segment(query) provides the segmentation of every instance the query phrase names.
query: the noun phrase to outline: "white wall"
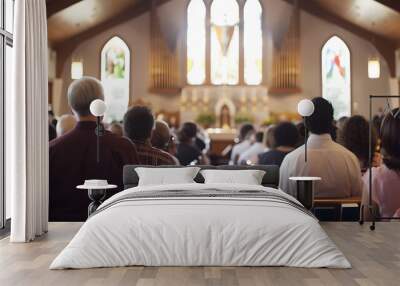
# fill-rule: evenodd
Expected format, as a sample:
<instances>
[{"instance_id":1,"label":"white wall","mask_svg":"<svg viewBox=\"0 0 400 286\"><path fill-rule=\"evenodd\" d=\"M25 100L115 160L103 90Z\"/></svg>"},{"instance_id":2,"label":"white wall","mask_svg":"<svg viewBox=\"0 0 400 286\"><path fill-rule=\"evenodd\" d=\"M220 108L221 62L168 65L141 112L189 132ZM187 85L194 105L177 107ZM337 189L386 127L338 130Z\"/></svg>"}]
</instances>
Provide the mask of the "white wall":
<instances>
[{"instance_id":1,"label":"white wall","mask_svg":"<svg viewBox=\"0 0 400 286\"><path fill-rule=\"evenodd\" d=\"M346 30L326 22L306 13L301 13L301 41L302 79L303 95L310 97L320 96L322 92L321 79L321 50L323 45L331 36L336 35L340 37L349 47L351 55L351 77L353 112L359 114L366 116L368 115L368 98L370 94L390 94L390 75L388 67L384 59L381 56L381 75L380 79L368 79L368 57L378 54L377 50L368 42ZM376 111L382 102L374 107Z\"/></svg>"},{"instance_id":2,"label":"white wall","mask_svg":"<svg viewBox=\"0 0 400 286\"><path fill-rule=\"evenodd\" d=\"M50 47L48 47L48 76L49 80L54 79L56 76L56 52Z\"/></svg>"},{"instance_id":3,"label":"white wall","mask_svg":"<svg viewBox=\"0 0 400 286\"><path fill-rule=\"evenodd\" d=\"M302 93L295 95L271 95L269 102L271 110L280 111L290 111L295 112L297 103L300 98L306 97L310 98L321 95L321 73L320 52L325 41L333 35L338 35L347 43L352 54L351 62L352 68L352 91L354 112L368 116L368 94L390 94L389 72L384 60L381 61L381 78L374 80L367 79L367 63L368 57L377 53L373 46L368 42L346 30L302 11L301 16L301 60L302 64L301 81ZM70 63L72 59L83 59L84 69L84 74L100 78L100 57L101 49L108 39L116 35L125 40L131 51L131 80L130 84L131 96L131 102L140 98L152 104L152 108L156 111L162 109L172 111L179 110L179 96L148 94L149 79L148 63L150 47L150 17L147 13L141 16L114 27L80 44L66 63ZM262 0L264 11L265 23L264 36L266 48L265 61L265 77L270 79L273 53L273 37L277 37L287 29L290 13L290 5L281 0ZM176 29L176 21L170 21L171 15L177 15L175 19L184 18L184 0L174 0L161 7L160 15L166 17L162 22ZM66 64L62 75L64 93L61 104L61 113L68 111L65 93L70 81L70 64ZM180 42L177 47L183 46L182 35L186 29L182 27L178 30ZM181 69L185 64L185 55L181 52ZM183 81L186 75L182 75Z\"/></svg>"},{"instance_id":4,"label":"white wall","mask_svg":"<svg viewBox=\"0 0 400 286\"><path fill-rule=\"evenodd\" d=\"M67 87L71 83L70 74L70 64L73 59L83 59L84 75L94 76L100 79L100 57L102 48L106 42L114 36L118 36L125 41L130 49L131 55L130 103L140 98L147 102L149 102L154 110L161 110L174 111L179 110L178 104L179 100L179 96L175 95L163 95L149 94L148 90L149 84L149 71L150 41L150 13L145 14L105 31L90 39L80 44L75 50L70 58L66 60L66 64L62 73L63 87L63 93L61 96L59 114L69 112L66 96ZM183 7L185 0L174 0L160 7L159 13L163 15L170 15L175 10L176 12L180 10L182 15L183 9L179 9L175 6ZM181 35L182 31L177 31L180 33L179 37L178 50L180 50L182 39ZM176 21L165 21L164 25L176 25Z\"/></svg>"},{"instance_id":5,"label":"white wall","mask_svg":"<svg viewBox=\"0 0 400 286\"><path fill-rule=\"evenodd\" d=\"M379 54L375 48L367 41L348 31L338 26L322 20L319 18L302 11L301 16L300 42L301 50L300 58L301 62L301 83L302 93L294 95L270 95L270 100L271 110L286 111L296 111L297 103L301 98L312 98L322 95L321 56L321 50L323 45L331 36L336 35L343 39L349 47L351 54L351 77L353 113L368 116L369 105L367 97L371 94L391 94L390 81L390 73L385 61L381 56L381 75L380 79L369 79L367 72L368 57ZM263 0L264 14L266 25L267 38L264 36L269 47L272 47L272 35L279 38L279 33L284 32L287 27L290 15L291 5L281 0ZM374 107L374 112L383 107L383 101L377 101ZM273 51L269 51L266 59L271 67Z\"/></svg>"}]
</instances>

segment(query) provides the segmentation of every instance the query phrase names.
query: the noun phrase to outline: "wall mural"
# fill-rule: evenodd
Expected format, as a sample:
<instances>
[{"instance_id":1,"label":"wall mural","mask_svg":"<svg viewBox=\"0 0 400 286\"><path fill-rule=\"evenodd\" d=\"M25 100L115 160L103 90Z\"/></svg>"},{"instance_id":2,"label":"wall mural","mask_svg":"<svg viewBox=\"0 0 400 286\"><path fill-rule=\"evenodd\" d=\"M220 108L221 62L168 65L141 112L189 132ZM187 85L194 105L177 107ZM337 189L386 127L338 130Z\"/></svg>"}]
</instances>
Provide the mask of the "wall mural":
<instances>
[{"instance_id":1,"label":"wall mural","mask_svg":"<svg viewBox=\"0 0 400 286\"><path fill-rule=\"evenodd\" d=\"M105 100L107 106L107 110L104 119L105 122L110 123L114 121L121 121L128 108L129 100L129 90L130 68L130 52L128 47L122 39L118 37L114 37L105 44L101 53L101 80L104 86Z\"/></svg>"},{"instance_id":2,"label":"wall mural","mask_svg":"<svg viewBox=\"0 0 400 286\"><path fill-rule=\"evenodd\" d=\"M335 119L338 119L343 116L351 116L351 81L350 58L350 52L346 44L338 36L334 36L328 40L323 47L322 52L322 87L323 97L330 101L333 104L335 112Z\"/></svg>"}]
</instances>

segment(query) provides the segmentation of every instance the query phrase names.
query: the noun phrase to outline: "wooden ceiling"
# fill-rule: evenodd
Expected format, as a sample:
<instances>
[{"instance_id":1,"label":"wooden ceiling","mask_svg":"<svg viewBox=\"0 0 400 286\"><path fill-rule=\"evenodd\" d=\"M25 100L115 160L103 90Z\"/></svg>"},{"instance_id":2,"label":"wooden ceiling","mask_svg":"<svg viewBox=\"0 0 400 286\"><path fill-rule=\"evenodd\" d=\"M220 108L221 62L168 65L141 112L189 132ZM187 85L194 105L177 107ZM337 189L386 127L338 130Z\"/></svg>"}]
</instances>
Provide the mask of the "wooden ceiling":
<instances>
[{"instance_id":1,"label":"wooden ceiling","mask_svg":"<svg viewBox=\"0 0 400 286\"><path fill-rule=\"evenodd\" d=\"M112 19L117 20L122 14L126 14L137 9L142 9L145 5L148 9L152 0L46 0L48 17L48 30L50 43L58 44L87 31L97 26L111 21ZM302 7L310 8L316 11L320 10L322 19L325 11L364 30L370 32L372 36L375 34L400 43L400 0L297 0ZM296 0L283 0L292 4ZM158 2L166 2L166 0L158 0ZM133 12L132 15L138 14Z\"/></svg>"},{"instance_id":2,"label":"wooden ceiling","mask_svg":"<svg viewBox=\"0 0 400 286\"><path fill-rule=\"evenodd\" d=\"M81 1L73 0L47 0L48 17L48 35L49 41L53 44L61 43L96 26L116 17L123 12L136 9L141 0L85 0Z\"/></svg>"},{"instance_id":3,"label":"wooden ceiling","mask_svg":"<svg viewBox=\"0 0 400 286\"><path fill-rule=\"evenodd\" d=\"M391 76L395 77L395 51L400 45L400 37L399 33L400 27L399 21L400 19L400 5L393 2L400 2L400 0L282 0L291 4L297 3L299 8L315 16L345 29L366 40L371 42L385 59L389 68Z\"/></svg>"},{"instance_id":4,"label":"wooden ceiling","mask_svg":"<svg viewBox=\"0 0 400 286\"><path fill-rule=\"evenodd\" d=\"M390 39L396 40L400 40L400 14L398 9L400 9L400 0L384 0L380 1L370 0L322 0L308 0L319 6L320 8L331 12L337 16L358 26L373 33L377 34Z\"/></svg>"},{"instance_id":5,"label":"wooden ceiling","mask_svg":"<svg viewBox=\"0 0 400 286\"><path fill-rule=\"evenodd\" d=\"M152 2L160 5L171 0L46 0L48 21L48 36L50 44L55 48L62 58L66 58L79 43L94 36L99 33L140 15L145 12L150 10ZM367 40L372 42L386 59L392 74L394 75L394 50L400 46L400 0L281 0L292 4L297 2L301 9L322 19L342 27ZM61 70L62 60L59 66L57 70Z\"/></svg>"}]
</instances>

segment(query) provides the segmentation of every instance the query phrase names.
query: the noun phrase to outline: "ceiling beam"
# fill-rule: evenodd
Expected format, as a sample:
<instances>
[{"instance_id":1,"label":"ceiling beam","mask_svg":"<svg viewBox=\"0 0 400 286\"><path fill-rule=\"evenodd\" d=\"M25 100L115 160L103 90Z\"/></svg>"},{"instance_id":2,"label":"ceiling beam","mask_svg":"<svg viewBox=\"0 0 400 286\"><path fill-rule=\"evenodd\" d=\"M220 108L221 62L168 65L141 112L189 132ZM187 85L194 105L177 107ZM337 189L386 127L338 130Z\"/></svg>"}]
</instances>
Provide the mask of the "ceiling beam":
<instances>
[{"instance_id":1,"label":"ceiling beam","mask_svg":"<svg viewBox=\"0 0 400 286\"><path fill-rule=\"evenodd\" d=\"M81 0L48 0L46 2L47 18L49 18L53 15L77 3L83 1Z\"/></svg>"},{"instance_id":2,"label":"ceiling beam","mask_svg":"<svg viewBox=\"0 0 400 286\"><path fill-rule=\"evenodd\" d=\"M152 1L146 0L141 0L132 9L127 9L119 14L110 19L76 35L63 41L63 42L56 43L52 46L56 51L57 55L56 72L56 76L60 77L66 61L78 45L84 41L93 37L104 31L137 17L151 10ZM171 0L158 0L155 2L157 5L161 5Z\"/></svg>"},{"instance_id":3,"label":"ceiling beam","mask_svg":"<svg viewBox=\"0 0 400 286\"><path fill-rule=\"evenodd\" d=\"M393 78L395 75L395 52L397 44L394 40L385 37L372 32L361 27L336 15L330 11L326 10L317 3L311 0L298 0L298 4L299 8L308 13L321 19L336 25L345 29L353 33L374 45L386 61L391 75ZM290 4L293 4L293 0L282 0Z\"/></svg>"},{"instance_id":4,"label":"ceiling beam","mask_svg":"<svg viewBox=\"0 0 400 286\"><path fill-rule=\"evenodd\" d=\"M400 1L396 0L375 0L375 1L392 9L400 13Z\"/></svg>"},{"instance_id":5,"label":"ceiling beam","mask_svg":"<svg viewBox=\"0 0 400 286\"><path fill-rule=\"evenodd\" d=\"M131 9L126 9L117 15L103 22L96 25L91 28L64 40L62 42L58 42L54 43L54 48L57 49L63 48L66 45L76 44L88 39L102 32L115 26L123 23L131 19L139 16L146 12L150 9L151 5L150 1L143 0L134 5Z\"/></svg>"}]
</instances>

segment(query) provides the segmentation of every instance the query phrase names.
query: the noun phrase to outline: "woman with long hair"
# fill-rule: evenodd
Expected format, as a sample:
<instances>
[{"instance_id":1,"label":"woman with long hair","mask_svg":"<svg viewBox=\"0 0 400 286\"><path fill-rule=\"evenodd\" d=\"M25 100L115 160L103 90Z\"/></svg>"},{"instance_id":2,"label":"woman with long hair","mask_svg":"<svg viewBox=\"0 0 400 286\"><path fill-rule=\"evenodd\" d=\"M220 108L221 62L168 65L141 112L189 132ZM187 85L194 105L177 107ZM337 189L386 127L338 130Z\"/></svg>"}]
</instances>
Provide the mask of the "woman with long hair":
<instances>
[{"instance_id":1,"label":"woman with long hair","mask_svg":"<svg viewBox=\"0 0 400 286\"><path fill-rule=\"evenodd\" d=\"M359 115L355 115L347 119L343 125L337 139L339 143L355 154L359 161L362 172L363 173L368 169L369 165L369 154L370 150L369 139L369 122L363 117ZM373 129L372 138L372 142L371 151L374 155L377 142L377 138L376 134L375 129ZM377 166L376 164L373 166Z\"/></svg>"},{"instance_id":2,"label":"woman with long hair","mask_svg":"<svg viewBox=\"0 0 400 286\"><path fill-rule=\"evenodd\" d=\"M380 131L381 144L382 164L381 166L372 168L372 190L369 189L369 170L364 176L364 189L362 202L364 206L364 215L366 219L371 219L371 214L368 209L369 197L371 194L373 206L378 210L380 217L392 217L400 214L400 117L399 108L396 108L386 115L383 119Z\"/></svg>"}]
</instances>

